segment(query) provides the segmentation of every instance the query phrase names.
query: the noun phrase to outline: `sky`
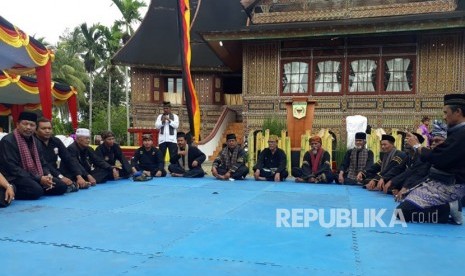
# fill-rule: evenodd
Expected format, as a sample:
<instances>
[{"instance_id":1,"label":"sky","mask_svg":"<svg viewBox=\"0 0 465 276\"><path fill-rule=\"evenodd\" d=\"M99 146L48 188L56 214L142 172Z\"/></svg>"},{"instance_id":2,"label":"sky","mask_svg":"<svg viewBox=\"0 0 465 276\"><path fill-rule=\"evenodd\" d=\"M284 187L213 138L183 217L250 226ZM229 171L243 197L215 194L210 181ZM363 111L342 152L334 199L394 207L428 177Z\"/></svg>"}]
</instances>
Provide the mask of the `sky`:
<instances>
[{"instance_id":1,"label":"sky","mask_svg":"<svg viewBox=\"0 0 465 276\"><path fill-rule=\"evenodd\" d=\"M0 15L27 34L36 38L44 37L46 42L54 46L58 42L59 36L63 34L67 28L71 30L75 27L85 22L90 26L97 23L110 27L113 22L123 17L117 7L113 4L111 0L0 0L1 7L0 10ZM142 18L144 18L147 8L141 9ZM151 0L143 0L148 6Z\"/></svg>"}]
</instances>

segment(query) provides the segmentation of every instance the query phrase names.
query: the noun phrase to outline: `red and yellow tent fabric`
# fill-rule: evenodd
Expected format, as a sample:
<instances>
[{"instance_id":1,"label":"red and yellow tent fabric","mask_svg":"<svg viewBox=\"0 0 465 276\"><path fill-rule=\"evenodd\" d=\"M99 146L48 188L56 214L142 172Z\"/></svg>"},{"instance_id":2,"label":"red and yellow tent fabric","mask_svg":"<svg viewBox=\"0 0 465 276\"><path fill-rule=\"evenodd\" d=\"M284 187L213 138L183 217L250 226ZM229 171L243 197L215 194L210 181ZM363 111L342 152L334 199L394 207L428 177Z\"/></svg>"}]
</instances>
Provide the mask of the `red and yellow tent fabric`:
<instances>
[{"instance_id":1,"label":"red and yellow tent fabric","mask_svg":"<svg viewBox=\"0 0 465 276\"><path fill-rule=\"evenodd\" d=\"M37 79L31 77L12 74L9 74L3 71L0 71L0 115L12 115L15 123L20 112L24 110L32 110L41 109L42 105L41 103L39 83ZM74 87L67 85L54 82L50 82L50 86L51 94L54 100L53 103L56 105L61 105L67 103L72 121L73 127L77 129L77 92Z\"/></svg>"},{"instance_id":2,"label":"red and yellow tent fabric","mask_svg":"<svg viewBox=\"0 0 465 276\"><path fill-rule=\"evenodd\" d=\"M35 74L37 78L37 84L42 111L44 117L51 119L52 115L52 95L50 83L51 83L51 62L53 58L53 53L49 50L41 43L28 35L2 17L0 15L0 69L8 73L21 74Z\"/></svg>"}]
</instances>

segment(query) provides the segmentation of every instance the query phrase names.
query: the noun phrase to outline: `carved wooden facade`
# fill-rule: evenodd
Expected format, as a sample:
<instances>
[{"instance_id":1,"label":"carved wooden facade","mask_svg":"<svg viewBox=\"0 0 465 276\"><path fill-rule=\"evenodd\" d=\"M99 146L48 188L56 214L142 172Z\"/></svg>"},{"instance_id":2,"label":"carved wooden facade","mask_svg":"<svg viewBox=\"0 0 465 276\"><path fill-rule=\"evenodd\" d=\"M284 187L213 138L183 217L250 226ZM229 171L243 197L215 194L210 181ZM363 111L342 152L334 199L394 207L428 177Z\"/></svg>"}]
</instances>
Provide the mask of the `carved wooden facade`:
<instances>
[{"instance_id":1,"label":"carved wooden facade","mask_svg":"<svg viewBox=\"0 0 465 276\"><path fill-rule=\"evenodd\" d=\"M186 132L189 131L189 125L187 111L182 93L173 93L169 94L163 84L168 75L170 77L176 76L180 78L181 74L167 74L163 70L147 69L140 69L134 68L131 73L132 88L131 111L134 128L154 128L155 120L157 116L163 112L162 103L165 99L172 103L172 112L178 115L180 119L180 124L179 129ZM201 137L206 137L211 131L215 125L221 113L223 104L227 95L223 94L221 77L213 73L193 73L194 83L201 108Z\"/></svg>"},{"instance_id":2,"label":"carved wooden facade","mask_svg":"<svg viewBox=\"0 0 465 276\"><path fill-rule=\"evenodd\" d=\"M222 32L202 32L203 39L225 64L235 64L230 61L242 59L242 98L224 95L222 73L210 69L206 72L194 72L193 76L201 108L202 132L200 137L207 137L220 115L222 105L233 103L241 113L245 130L260 129L264 119L271 115L285 117L285 102L295 96L305 96L317 102L313 129L330 128L337 136L338 140L345 137L345 117L358 114L366 116L370 125L375 128L381 127L388 131L392 128L412 129L418 125L422 116L441 118L443 95L449 93L463 93L465 89L465 28L465 10L457 5L457 0L262 0L254 9L251 20L254 24ZM162 70L134 69L132 73L132 110L134 126L153 128L155 117L161 110L161 101L166 98L178 103L172 110L181 116L181 129L188 130L187 115L181 96L165 94L164 80L170 73ZM333 91L320 90L316 84L325 73L321 65L337 65L332 74L333 84L339 87ZM304 63L307 76L294 84L288 69ZM361 74L353 65L365 61L365 73ZM292 85L302 86L304 91L290 91ZM405 89L391 88L395 80ZM354 83L366 89L352 88ZM358 77L366 79L361 83Z\"/></svg>"},{"instance_id":3,"label":"carved wooden facade","mask_svg":"<svg viewBox=\"0 0 465 276\"><path fill-rule=\"evenodd\" d=\"M341 95L309 95L309 99L316 100L318 104L315 111L314 130L322 128L329 128L338 136L344 139L345 135L345 117L353 115L363 115L367 117L370 125L375 128L382 127L388 131L392 128L405 129L412 129L419 124L421 118L426 115L432 118L442 118L443 95L449 93L461 93L465 90L464 53L465 45L464 41L465 31L444 33L428 33L415 35L416 59L415 78L416 90L412 93L402 95L402 93L380 94L352 95L347 91ZM282 95L280 68L282 61L281 50L282 41L272 41L268 42L248 42L244 48L244 124L247 129L259 129L265 117L276 114L285 118L286 112L284 102L292 97Z\"/></svg>"}]
</instances>

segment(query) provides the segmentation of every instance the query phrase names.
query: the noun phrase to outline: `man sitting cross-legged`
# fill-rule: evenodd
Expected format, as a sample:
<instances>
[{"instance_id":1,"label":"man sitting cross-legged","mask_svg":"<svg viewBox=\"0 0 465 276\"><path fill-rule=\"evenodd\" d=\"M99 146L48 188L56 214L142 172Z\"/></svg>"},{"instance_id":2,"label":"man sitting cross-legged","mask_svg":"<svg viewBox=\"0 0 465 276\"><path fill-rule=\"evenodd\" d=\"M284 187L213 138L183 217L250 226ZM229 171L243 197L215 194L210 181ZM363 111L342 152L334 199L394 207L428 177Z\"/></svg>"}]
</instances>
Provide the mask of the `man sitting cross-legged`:
<instances>
[{"instance_id":1,"label":"man sitting cross-legged","mask_svg":"<svg viewBox=\"0 0 465 276\"><path fill-rule=\"evenodd\" d=\"M195 146L191 146L187 144L186 138L186 134L183 132L177 132L177 143L178 147L177 154L171 157L170 162L168 169L173 177L198 178L202 177L206 174L200 165L206 160L206 155L202 152Z\"/></svg>"},{"instance_id":2,"label":"man sitting cross-legged","mask_svg":"<svg viewBox=\"0 0 465 276\"><path fill-rule=\"evenodd\" d=\"M160 150L153 146L153 142L151 134L143 134L143 146L135 151L134 156L132 160L133 172L135 173L141 171L145 176L158 177L165 177L167 173L164 167L164 160L162 154Z\"/></svg>"},{"instance_id":3,"label":"man sitting cross-legged","mask_svg":"<svg viewBox=\"0 0 465 276\"><path fill-rule=\"evenodd\" d=\"M283 181L287 178L288 174L286 168L287 162L287 158L285 152L277 146L278 138L276 135L270 135L268 142L269 147L265 149L259 154L257 164L253 167L255 180L261 180L274 181L278 182Z\"/></svg>"},{"instance_id":4,"label":"man sitting cross-legged","mask_svg":"<svg viewBox=\"0 0 465 276\"><path fill-rule=\"evenodd\" d=\"M40 198L43 194L52 195L61 195L67 191L67 185L57 178L52 176L44 159L37 141L33 134L36 128L37 114L29 112L22 112L19 116L17 126L13 133L10 133L3 138L0 143L0 156L1 160L0 164L2 173L9 182L14 185L16 189L16 193L15 197L19 199L34 200Z\"/></svg>"},{"instance_id":5,"label":"man sitting cross-legged","mask_svg":"<svg viewBox=\"0 0 465 276\"><path fill-rule=\"evenodd\" d=\"M215 178L222 180L241 180L245 178L249 171L249 168L245 164L245 158L246 152L238 145L235 134L227 134L226 138L227 140L227 146L223 148L218 157L214 161L212 167L212 173Z\"/></svg>"},{"instance_id":6,"label":"man sitting cross-legged","mask_svg":"<svg viewBox=\"0 0 465 276\"><path fill-rule=\"evenodd\" d=\"M310 150L305 153L303 157L303 162L301 168L295 167L292 170L292 175L296 178L295 181L297 182L320 183L332 183L334 180L334 176L331 170L330 161L330 156L328 152L322 148L322 139L318 136L314 136L310 138L309 143L311 147Z\"/></svg>"}]
</instances>

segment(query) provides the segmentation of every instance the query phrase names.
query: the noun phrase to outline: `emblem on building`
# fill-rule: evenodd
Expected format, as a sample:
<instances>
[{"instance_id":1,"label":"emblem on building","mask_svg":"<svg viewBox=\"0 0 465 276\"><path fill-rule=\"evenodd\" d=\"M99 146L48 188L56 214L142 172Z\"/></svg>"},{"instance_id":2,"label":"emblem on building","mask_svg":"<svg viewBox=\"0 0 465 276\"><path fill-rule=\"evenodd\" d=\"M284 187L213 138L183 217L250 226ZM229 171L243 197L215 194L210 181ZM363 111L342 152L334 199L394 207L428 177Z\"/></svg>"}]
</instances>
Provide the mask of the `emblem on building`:
<instances>
[{"instance_id":1,"label":"emblem on building","mask_svg":"<svg viewBox=\"0 0 465 276\"><path fill-rule=\"evenodd\" d=\"M307 102L293 102L293 117L297 119L301 119L305 117L306 116Z\"/></svg>"}]
</instances>

